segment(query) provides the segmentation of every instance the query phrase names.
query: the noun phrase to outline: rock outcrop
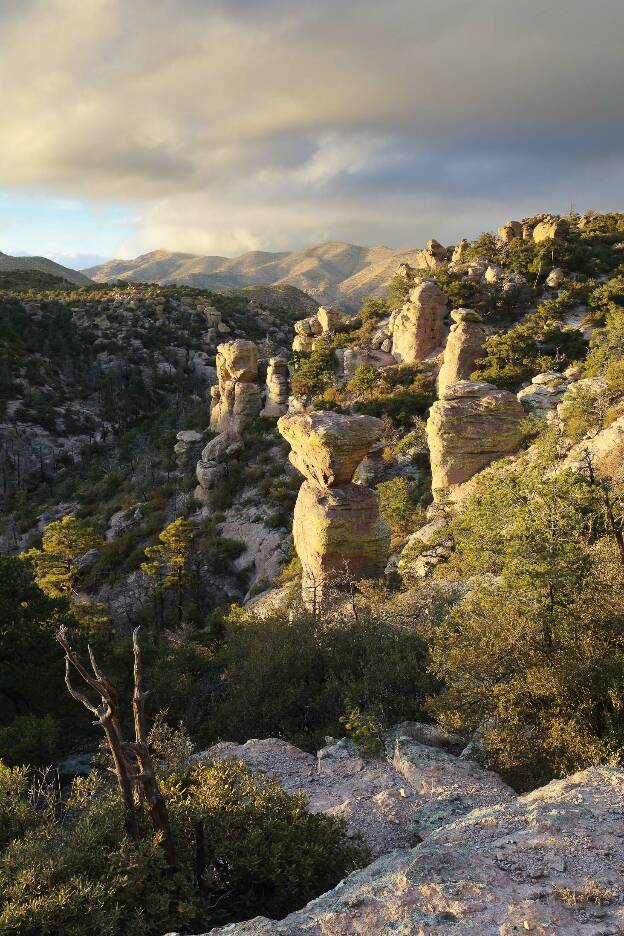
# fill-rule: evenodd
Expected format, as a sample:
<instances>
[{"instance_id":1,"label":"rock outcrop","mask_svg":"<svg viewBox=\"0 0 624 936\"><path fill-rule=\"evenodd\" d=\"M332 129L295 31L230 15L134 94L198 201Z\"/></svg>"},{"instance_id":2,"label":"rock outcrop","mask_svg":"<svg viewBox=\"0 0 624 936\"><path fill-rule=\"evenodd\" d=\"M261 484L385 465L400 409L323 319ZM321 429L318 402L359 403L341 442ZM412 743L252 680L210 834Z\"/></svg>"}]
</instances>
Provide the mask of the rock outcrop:
<instances>
[{"instance_id":1,"label":"rock outcrop","mask_svg":"<svg viewBox=\"0 0 624 936\"><path fill-rule=\"evenodd\" d=\"M470 242L464 237L454 248L451 258L451 264L459 264L465 261L467 253L470 247Z\"/></svg>"},{"instance_id":2,"label":"rock outcrop","mask_svg":"<svg viewBox=\"0 0 624 936\"><path fill-rule=\"evenodd\" d=\"M321 412L283 416L278 422L278 430L291 446L290 461L306 478L299 491L294 513L293 532L295 547L302 564L302 596L305 604L310 607L326 597L334 590L339 590L362 578L378 578L383 574L391 532L380 517L378 494L363 485L351 483L357 467L380 437L383 426L382 421L372 417Z\"/></svg>"},{"instance_id":3,"label":"rock outcrop","mask_svg":"<svg viewBox=\"0 0 624 936\"><path fill-rule=\"evenodd\" d=\"M566 218L556 217L545 217L533 228L532 235L534 243L539 243L548 240L563 240L568 236L570 227L569 223Z\"/></svg>"},{"instance_id":4,"label":"rock outcrop","mask_svg":"<svg viewBox=\"0 0 624 936\"><path fill-rule=\"evenodd\" d=\"M309 352L314 349L315 339L322 334L322 327L316 314L295 322L294 328L295 334L292 345L293 352Z\"/></svg>"},{"instance_id":5,"label":"rock outcrop","mask_svg":"<svg viewBox=\"0 0 624 936\"><path fill-rule=\"evenodd\" d=\"M434 238L428 241L424 250L418 252L416 258L416 265L418 269L436 270L442 267L446 261L447 257L447 249Z\"/></svg>"},{"instance_id":6,"label":"rock outcrop","mask_svg":"<svg viewBox=\"0 0 624 936\"><path fill-rule=\"evenodd\" d=\"M203 450L196 467L196 474L199 486L195 493L196 497L203 501L206 493L216 486L226 475L230 464L238 459L242 450L242 440L238 433L232 430L228 430L221 433L209 441Z\"/></svg>"},{"instance_id":7,"label":"rock outcrop","mask_svg":"<svg viewBox=\"0 0 624 936\"><path fill-rule=\"evenodd\" d=\"M516 238L523 238L523 222L511 220L506 222L503 226L498 229L498 233L500 237L504 242L508 242Z\"/></svg>"},{"instance_id":8,"label":"rock outcrop","mask_svg":"<svg viewBox=\"0 0 624 936\"><path fill-rule=\"evenodd\" d=\"M425 359L443 344L446 333L445 319L447 312L446 299L440 287L433 281L421 279L410 291L408 300L394 317L392 324L392 354L398 363L414 364Z\"/></svg>"},{"instance_id":9,"label":"rock outcrop","mask_svg":"<svg viewBox=\"0 0 624 936\"><path fill-rule=\"evenodd\" d=\"M427 435L430 452L434 500L439 500L467 481L492 462L516 451L522 440L520 424L524 416L524 410L514 394L483 382L461 381L446 387L439 400L433 404L427 424Z\"/></svg>"},{"instance_id":10,"label":"rock outcrop","mask_svg":"<svg viewBox=\"0 0 624 936\"><path fill-rule=\"evenodd\" d=\"M250 769L275 776L288 792L304 792L309 810L342 817L350 834L361 833L375 857L396 848L406 848L424 838L437 828L475 809L512 802L516 795L496 774L483 768L473 761L456 756L464 747L461 738L420 723L404 722L383 733L386 757L370 760L362 757L350 740L332 741L315 755L303 751L280 739L251 740L244 744L220 743L194 758L203 762L228 759L243 760Z\"/></svg>"},{"instance_id":11,"label":"rock outcrop","mask_svg":"<svg viewBox=\"0 0 624 936\"><path fill-rule=\"evenodd\" d=\"M218 385L211 389L212 404L210 424L212 429L218 432L229 431L240 431L246 423L260 412L261 405L260 390L258 384L258 354L256 346L252 341L239 339L220 344L217 348L216 362Z\"/></svg>"},{"instance_id":12,"label":"rock outcrop","mask_svg":"<svg viewBox=\"0 0 624 936\"><path fill-rule=\"evenodd\" d=\"M203 434L194 430L182 430L176 434L176 442L174 446L174 452L176 456L176 462L180 468L184 468L192 462L200 449L203 438Z\"/></svg>"},{"instance_id":13,"label":"rock outcrop","mask_svg":"<svg viewBox=\"0 0 624 936\"><path fill-rule=\"evenodd\" d=\"M517 394L518 399L526 411L541 418L550 419L556 414L557 408L562 401L565 393L570 384L570 380L563 374L556 372L547 372L534 376L530 385L521 389Z\"/></svg>"},{"instance_id":14,"label":"rock outcrop","mask_svg":"<svg viewBox=\"0 0 624 936\"><path fill-rule=\"evenodd\" d=\"M269 359L267 371L265 405L260 415L267 417L278 417L285 414L288 409L288 404L290 377L287 360L276 356Z\"/></svg>"},{"instance_id":15,"label":"rock outcrop","mask_svg":"<svg viewBox=\"0 0 624 936\"><path fill-rule=\"evenodd\" d=\"M394 934L406 936L512 936L527 932L540 936L616 936L624 929L624 893L621 882L624 847L621 820L624 803L624 771L615 767L591 768L507 802L476 810L432 832L416 848L391 852L346 879L335 888L279 922L261 917L211 932L216 936L344 936Z\"/></svg>"},{"instance_id":16,"label":"rock outcrop","mask_svg":"<svg viewBox=\"0 0 624 936\"><path fill-rule=\"evenodd\" d=\"M446 387L459 381L470 379L476 360L482 356L486 335L481 316L476 311L469 309L458 309L451 312L452 323L444 352L443 362L438 377L438 394L442 394Z\"/></svg>"}]
</instances>

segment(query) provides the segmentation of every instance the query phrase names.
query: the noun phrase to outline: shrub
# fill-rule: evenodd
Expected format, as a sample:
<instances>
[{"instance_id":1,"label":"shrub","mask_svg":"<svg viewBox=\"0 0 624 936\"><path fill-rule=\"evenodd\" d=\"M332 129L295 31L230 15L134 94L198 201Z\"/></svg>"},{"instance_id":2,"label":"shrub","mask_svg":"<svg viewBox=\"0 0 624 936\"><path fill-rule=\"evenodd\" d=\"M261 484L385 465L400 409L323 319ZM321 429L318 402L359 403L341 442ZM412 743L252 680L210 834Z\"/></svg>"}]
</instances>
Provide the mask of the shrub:
<instances>
[{"instance_id":1,"label":"shrub","mask_svg":"<svg viewBox=\"0 0 624 936\"><path fill-rule=\"evenodd\" d=\"M26 774L0 767L0 842L7 844L0 856L0 932L17 936L91 936L160 936L165 930L209 926L260 914L282 916L323 891L367 860L367 851L360 843L346 841L343 821L306 811L303 794L288 795L274 779L251 773L242 763L223 762L207 766L198 764L182 773L168 773L162 784L178 848L179 866L173 875L165 865L161 842L148 834L136 845L122 835L122 811L118 793L110 781L95 771L85 780L75 781L63 811L49 797L44 809L29 796ZM199 852L197 828L205 825L205 849Z\"/></svg>"},{"instance_id":2,"label":"shrub","mask_svg":"<svg viewBox=\"0 0 624 936\"><path fill-rule=\"evenodd\" d=\"M319 393L330 384L335 370L333 351L327 344L319 342L316 348L306 356L302 356L297 370L292 379L292 393L298 396L307 396Z\"/></svg>"},{"instance_id":3,"label":"shrub","mask_svg":"<svg viewBox=\"0 0 624 936\"><path fill-rule=\"evenodd\" d=\"M381 483L376 487L380 497L380 511L383 518L390 527L393 535L393 548L418 526L418 522L422 517L422 512L418 506L418 498L421 492L417 484L402 477L396 477Z\"/></svg>"}]
</instances>

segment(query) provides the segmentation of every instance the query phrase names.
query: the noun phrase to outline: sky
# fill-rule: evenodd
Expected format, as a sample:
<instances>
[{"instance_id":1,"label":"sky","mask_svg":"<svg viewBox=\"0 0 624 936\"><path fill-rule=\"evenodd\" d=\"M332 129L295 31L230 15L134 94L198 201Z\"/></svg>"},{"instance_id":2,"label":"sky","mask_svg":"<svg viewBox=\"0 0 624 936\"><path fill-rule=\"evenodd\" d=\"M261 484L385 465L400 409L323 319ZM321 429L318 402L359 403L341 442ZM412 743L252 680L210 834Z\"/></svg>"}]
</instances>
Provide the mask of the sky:
<instances>
[{"instance_id":1,"label":"sky","mask_svg":"<svg viewBox=\"0 0 624 936\"><path fill-rule=\"evenodd\" d=\"M328 240L397 247L420 246L432 236L447 244L538 211L624 210L624 0L207 0L0 0L0 252L44 255L79 268L113 256L129 258L157 248L231 256L250 250L291 250Z\"/></svg>"}]
</instances>

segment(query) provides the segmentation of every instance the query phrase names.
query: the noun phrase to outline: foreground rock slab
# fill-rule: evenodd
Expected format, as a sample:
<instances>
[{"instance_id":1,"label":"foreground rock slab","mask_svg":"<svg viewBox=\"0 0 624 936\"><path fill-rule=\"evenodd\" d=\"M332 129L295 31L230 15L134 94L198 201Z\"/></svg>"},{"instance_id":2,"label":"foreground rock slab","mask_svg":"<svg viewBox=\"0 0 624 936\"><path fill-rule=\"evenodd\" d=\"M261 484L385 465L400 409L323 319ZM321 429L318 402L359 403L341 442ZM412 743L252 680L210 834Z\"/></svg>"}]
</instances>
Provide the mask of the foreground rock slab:
<instances>
[{"instance_id":1,"label":"foreground rock slab","mask_svg":"<svg viewBox=\"0 0 624 936\"><path fill-rule=\"evenodd\" d=\"M416 848L391 852L339 884L336 888L279 922L261 918L210 932L232 936L368 936L396 934L402 936L509 936L527 932L543 936L616 936L624 931L624 891L620 869L624 860L624 770L613 768L590 769L511 801L475 811L432 833Z\"/></svg>"},{"instance_id":2,"label":"foreground rock slab","mask_svg":"<svg viewBox=\"0 0 624 936\"><path fill-rule=\"evenodd\" d=\"M274 775L289 792L303 791L310 810L345 818L349 833L360 833L368 844L374 857L397 848L410 846L427 837L433 830L478 807L485 807L514 800L516 795L497 775L484 769L473 761L456 756L441 748L433 746L429 726L407 722L386 734L387 757L379 759L362 759L351 741L343 740L329 745L314 755L303 751L280 739L251 740L242 745L224 742L197 756L202 761L225 759L243 760L252 770ZM447 736L448 746L453 746L453 736ZM426 744L416 739L427 738Z\"/></svg>"}]
</instances>

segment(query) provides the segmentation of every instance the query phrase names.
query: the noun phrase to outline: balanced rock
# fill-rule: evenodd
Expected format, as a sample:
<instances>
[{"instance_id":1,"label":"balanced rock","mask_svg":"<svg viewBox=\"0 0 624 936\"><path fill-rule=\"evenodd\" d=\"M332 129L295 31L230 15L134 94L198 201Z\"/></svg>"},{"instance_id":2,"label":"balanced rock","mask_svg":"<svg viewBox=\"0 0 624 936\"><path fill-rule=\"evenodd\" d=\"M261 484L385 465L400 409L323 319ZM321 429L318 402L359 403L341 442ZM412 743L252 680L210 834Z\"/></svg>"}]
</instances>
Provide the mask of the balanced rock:
<instances>
[{"instance_id":1,"label":"balanced rock","mask_svg":"<svg viewBox=\"0 0 624 936\"><path fill-rule=\"evenodd\" d=\"M265 406L260 415L267 417L278 417L284 415L288 409L289 385L289 371L287 361L279 357L271 357L269 361L267 370Z\"/></svg>"},{"instance_id":2,"label":"balanced rock","mask_svg":"<svg viewBox=\"0 0 624 936\"><path fill-rule=\"evenodd\" d=\"M307 480L301 486L294 511L293 524L294 545L302 566L302 599L311 608L335 591L348 590L351 583L364 579L381 578L385 569L390 541L390 530L380 516L378 493L364 485L349 483L325 489Z\"/></svg>"},{"instance_id":3,"label":"balanced rock","mask_svg":"<svg viewBox=\"0 0 624 936\"><path fill-rule=\"evenodd\" d=\"M566 218L554 217L549 217L539 222L533 229L532 236L535 243L539 243L548 240L563 240L569 235L569 223Z\"/></svg>"},{"instance_id":4,"label":"balanced rock","mask_svg":"<svg viewBox=\"0 0 624 936\"><path fill-rule=\"evenodd\" d=\"M325 334L334 332L338 323L342 317L340 312L330 307L320 306L317 313L317 319L321 327L321 333Z\"/></svg>"},{"instance_id":5,"label":"balanced rock","mask_svg":"<svg viewBox=\"0 0 624 936\"><path fill-rule=\"evenodd\" d=\"M444 294L436 282L425 280L420 282L410 290L409 299L393 319L392 344L392 354L398 363L412 364L423 360L443 344L446 332L445 321L447 306Z\"/></svg>"},{"instance_id":6,"label":"balanced rock","mask_svg":"<svg viewBox=\"0 0 624 936\"><path fill-rule=\"evenodd\" d=\"M439 400L433 404L427 424L427 435L430 453L434 500L440 500L453 489L467 481L492 462L516 451L522 440L520 424L524 416L524 410L514 394L483 382L461 381L446 387Z\"/></svg>"},{"instance_id":7,"label":"balanced rock","mask_svg":"<svg viewBox=\"0 0 624 936\"><path fill-rule=\"evenodd\" d=\"M458 309L451 312L452 323L444 352L443 363L438 376L438 388L439 396L451 384L470 379L476 361L483 353L486 335L482 322L481 316L475 311L470 309Z\"/></svg>"},{"instance_id":8,"label":"balanced rock","mask_svg":"<svg viewBox=\"0 0 624 936\"><path fill-rule=\"evenodd\" d=\"M291 446L290 461L305 477L295 505L293 528L294 544L302 566L302 598L307 607L314 607L333 591L349 588L352 582L365 578L379 578L384 572L390 539L390 530L380 517L378 493L362 485L350 483L358 466L381 436L383 422L373 417L322 412L282 416L278 422L278 430Z\"/></svg>"},{"instance_id":9,"label":"balanced rock","mask_svg":"<svg viewBox=\"0 0 624 936\"><path fill-rule=\"evenodd\" d=\"M504 242L508 242L516 238L523 238L523 222L511 220L498 229L498 234Z\"/></svg>"},{"instance_id":10,"label":"balanced rock","mask_svg":"<svg viewBox=\"0 0 624 936\"><path fill-rule=\"evenodd\" d=\"M349 483L352 479L358 466L381 436L383 425L382 421L374 417L359 415L344 415L328 411L283 416L278 422L278 430L292 448L289 459L295 468L307 479L323 487L332 487Z\"/></svg>"},{"instance_id":11,"label":"balanced rock","mask_svg":"<svg viewBox=\"0 0 624 936\"><path fill-rule=\"evenodd\" d=\"M250 340L235 340L220 344L217 348L216 363L218 386L211 388L212 405L211 410L211 428L219 432L232 429L238 431L245 425L248 420L260 412L260 391L257 383L258 373L258 355L256 345Z\"/></svg>"}]
</instances>

